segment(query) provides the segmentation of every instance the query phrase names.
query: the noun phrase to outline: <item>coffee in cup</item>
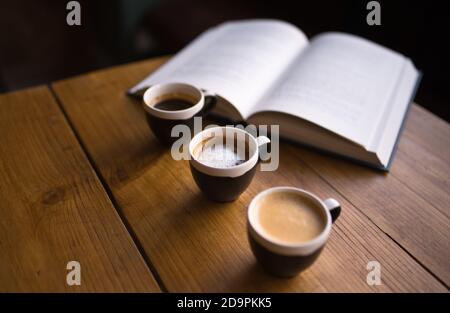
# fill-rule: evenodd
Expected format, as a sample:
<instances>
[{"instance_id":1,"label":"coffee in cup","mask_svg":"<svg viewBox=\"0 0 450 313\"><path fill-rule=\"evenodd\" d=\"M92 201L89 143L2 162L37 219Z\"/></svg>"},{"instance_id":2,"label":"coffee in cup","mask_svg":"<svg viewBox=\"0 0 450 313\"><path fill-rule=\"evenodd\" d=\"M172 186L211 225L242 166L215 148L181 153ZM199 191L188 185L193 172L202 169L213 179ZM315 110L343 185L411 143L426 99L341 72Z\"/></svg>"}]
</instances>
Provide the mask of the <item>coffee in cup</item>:
<instances>
[{"instance_id":1,"label":"coffee in cup","mask_svg":"<svg viewBox=\"0 0 450 313\"><path fill-rule=\"evenodd\" d=\"M154 108L161 110L168 111L174 111L185 110L195 105L195 99L191 97L181 94L168 94L161 97L155 99Z\"/></svg>"},{"instance_id":2,"label":"coffee in cup","mask_svg":"<svg viewBox=\"0 0 450 313\"><path fill-rule=\"evenodd\" d=\"M326 217L319 206L315 202L301 194L291 191L272 193L260 199L256 205L258 206L257 218L261 227L265 235L275 240L289 244L303 243L313 239L321 233L325 226Z\"/></svg>"},{"instance_id":3,"label":"coffee in cup","mask_svg":"<svg viewBox=\"0 0 450 313\"><path fill-rule=\"evenodd\" d=\"M256 258L266 271L277 276L286 277L294 276L307 268L316 260L324 246L331 230L331 225L338 217L341 209L339 203L333 199L321 200L313 194L297 188L289 187L275 187L262 192L255 197L250 204L248 211L248 235L251 248Z\"/></svg>"},{"instance_id":4,"label":"coffee in cup","mask_svg":"<svg viewBox=\"0 0 450 313\"><path fill-rule=\"evenodd\" d=\"M217 168L227 168L239 165L249 160L249 138L245 138L242 141L243 145L240 149L236 141L235 144L226 144L226 137L220 136L216 137L210 137L204 140L203 140L194 147L194 157L201 162L206 165ZM249 134L244 136L250 136Z\"/></svg>"},{"instance_id":5,"label":"coffee in cup","mask_svg":"<svg viewBox=\"0 0 450 313\"><path fill-rule=\"evenodd\" d=\"M191 141L189 145L190 161L191 172L195 181L203 193L209 198L215 201L226 202L235 200L248 187L255 173L259 157L259 147L270 142L268 138L264 136L256 138L244 130L232 127L213 127L205 130L197 134Z\"/></svg>"},{"instance_id":6,"label":"coffee in cup","mask_svg":"<svg viewBox=\"0 0 450 313\"><path fill-rule=\"evenodd\" d=\"M216 101L216 97L205 93L196 87L182 83L166 83L153 86L146 90L143 97L147 121L151 129L157 138L161 143L170 145L179 138L171 137L172 128L177 125L187 125L192 131L194 124L194 118L198 116L202 116L213 107ZM208 103L206 104L206 99L208 99Z\"/></svg>"}]
</instances>

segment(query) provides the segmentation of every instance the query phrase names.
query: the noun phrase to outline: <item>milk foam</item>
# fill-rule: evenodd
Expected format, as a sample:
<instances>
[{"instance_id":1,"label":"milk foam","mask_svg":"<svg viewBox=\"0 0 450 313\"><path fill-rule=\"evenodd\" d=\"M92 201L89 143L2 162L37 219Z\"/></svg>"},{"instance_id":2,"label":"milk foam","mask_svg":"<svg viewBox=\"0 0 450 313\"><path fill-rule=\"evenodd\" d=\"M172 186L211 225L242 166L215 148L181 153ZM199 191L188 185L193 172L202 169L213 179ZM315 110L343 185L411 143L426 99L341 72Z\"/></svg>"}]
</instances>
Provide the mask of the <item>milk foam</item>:
<instances>
[{"instance_id":1,"label":"milk foam","mask_svg":"<svg viewBox=\"0 0 450 313\"><path fill-rule=\"evenodd\" d=\"M245 162L245 159L239 156L232 148L225 145L219 145L203 146L197 157L199 161L208 166L216 167L221 168L225 168L235 166Z\"/></svg>"}]
</instances>

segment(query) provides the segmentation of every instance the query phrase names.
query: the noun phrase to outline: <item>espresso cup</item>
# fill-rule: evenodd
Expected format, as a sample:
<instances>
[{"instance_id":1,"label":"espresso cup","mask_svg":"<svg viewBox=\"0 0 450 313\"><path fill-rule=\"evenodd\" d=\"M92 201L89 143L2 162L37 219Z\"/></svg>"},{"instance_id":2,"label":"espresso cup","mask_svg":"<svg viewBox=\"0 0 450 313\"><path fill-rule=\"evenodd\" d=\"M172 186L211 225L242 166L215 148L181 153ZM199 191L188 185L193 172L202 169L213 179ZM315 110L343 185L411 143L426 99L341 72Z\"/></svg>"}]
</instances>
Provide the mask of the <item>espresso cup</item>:
<instances>
[{"instance_id":1,"label":"espresso cup","mask_svg":"<svg viewBox=\"0 0 450 313\"><path fill-rule=\"evenodd\" d=\"M143 96L144 107L146 114L147 121L154 134L160 142L166 145L171 145L179 138L171 136L172 128L177 125L187 125L192 131L194 124L194 118L205 115L214 105L216 101L216 97L206 93L194 86L182 83L165 83L152 86L146 90Z\"/></svg>"},{"instance_id":2,"label":"espresso cup","mask_svg":"<svg viewBox=\"0 0 450 313\"><path fill-rule=\"evenodd\" d=\"M319 256L329 236L333 224L340 214L341 210L340 204L334 199L321 200L315 195L302 189L291 187L275 187L266 190L255 196L248 207L247 226L249 243L252 251L257 260L268 273L280 277L292 277L307 269ZM293 206L292 216L285 206ZM284 226L278 229L280 236L275 235L279 226ZM298 200L299 209L295 207ZM296 239L302 237L301 241ZM282 219L291 219L287 221Z\"/></svg>"},{"instance_id":3,"label":"espresso cup","mask_svg":"<svg viewBox=\"0 0 450 313\"><path fill-rule=\"evenodd\" d=\"M269 138L262 136L256 138L244 130L232 127L213 127L206 129L194 136L189 145L190 163L191 172L196 183L200 189L209 199L220 202L228 202L237 199L246 189L249 185L255 173L259 158L259 151L261 146L270 142Z\"/></svg>"}]
</instances>

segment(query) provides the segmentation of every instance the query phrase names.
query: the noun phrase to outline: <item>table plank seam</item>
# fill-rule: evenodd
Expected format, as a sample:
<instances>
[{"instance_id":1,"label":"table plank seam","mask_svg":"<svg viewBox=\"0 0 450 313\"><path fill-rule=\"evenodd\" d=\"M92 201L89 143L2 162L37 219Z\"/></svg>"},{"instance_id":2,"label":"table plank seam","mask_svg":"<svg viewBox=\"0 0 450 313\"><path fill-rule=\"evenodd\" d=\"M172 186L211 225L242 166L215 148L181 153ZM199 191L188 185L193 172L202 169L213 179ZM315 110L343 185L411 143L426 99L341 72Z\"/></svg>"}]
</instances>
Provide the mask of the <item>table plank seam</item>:
<instances>
[{"instance_id":1,"label":"table plank seam","mask_svg":"<svg viewBox=\"0 0 450 313\"><path fill-rule=\"evenodd\" d=\"M123 91L159 67L164 60L152 59L144 62L117 67L54 83L53 87L78 133L118 203L117 209L126 217L169 290L271 290L309 291L342 290L372 290L364 280L367 261L377 259L383 264L384 278L380 291L433 290L443 292L449 290L415 258L417 258L446 282L445 238L447 231L438 213L432 214L432 222L418 225L425 234L415 233L410 240L407 232L415 230L414 220L426 214L408 215L409 209L399 201L391 205L400 212L390 211L391 203L389 198L399 192L411 205L417 201L432 212L437 212L433 207L422 201L394 178L388 180L385 188L382 183L383 178L355 167L355 176L346 173L346 165L338 163L325 166L326 161L287 148L286 158L297 166L281 165L281 173L259 176L244 197L225 211L212 211L207 201L200 195L198 189L192 190L192 181L184 165L173 164L169 154L163 153L149 131L140 107L124 95ZM276 182L286 185L298 185L317 192L322 196L334 195L349 208L336 226L337 239L330 242L325 256L320 260L322 267L316 267L295 280L282 283L265 276L249 256L248 248L235 240L244 234L241 207L245 206L256 191L273 186ZM417 191L428 184L437 195L445 185L442 174L435 179L430 173L424 182L409 185ZM408 172L411 164L399 162L403 180L416 177ZM439 207L445 207L447 197L441 196L436 202L425 193L424 197ZM369 192L372 180L377 193L367 199L365 193ZM176 197L185 187L187 194L187 200ZM435 233L442 241L430 245ZM419 155L413 161L426 161L426 155ZM211 242L220 245L222 249L210 249ZM362 190L353 188L352 178L361 178L354 184ZM437 160L436 169L445 169L444 165ZM173 196L163 196L168 189L174 192ZM425 227L438 225L436 232ZM232 240L223 238L233 232ZM401 245L417 257L412 257ZM438 144L445 141L439 136ZM348 201L341 193L353 200ZM185 242L185 235L191 237ZM335 272L341 275L328 275Z\"/></svg>"},{"instance_id":2,"label":"table plank seam","mask_svg":"<svg viewBox=\"0 0 450 313\"><path fill-rule=\"evenodd\" d=\"M357 209L361 214L367 218L370 223L371 223L389 238L401 249L409 256L427 272L446 288L450 291L450 286L448 285L438 276L426 266L411 253L388 233L378 226L364 211L359 209L357 205L353 203L350 199L337 189L324 177L317 171L306 162L302 160L305 165L313 171L329 186L334 190L342 197ZM398 181L397 177L396 178Z\"/></svg>"},{"instance_id":3,"label":"table plank seam","mask_svg":"<svg viewBox=\"0 0 450 313\"><path fill-rule=\"evenodd\" d=\"M168 292L168 290L155 267L149 258L128 221L122 213L119 206L108 185L105 179L99 170L96 164L89 153L62 104L60 99L50 83L48 87L57 104L76 139L87 159L91 167L107 195L118 216L126 229L138 251L162 292Z\"/></svg>"}]
</instances>

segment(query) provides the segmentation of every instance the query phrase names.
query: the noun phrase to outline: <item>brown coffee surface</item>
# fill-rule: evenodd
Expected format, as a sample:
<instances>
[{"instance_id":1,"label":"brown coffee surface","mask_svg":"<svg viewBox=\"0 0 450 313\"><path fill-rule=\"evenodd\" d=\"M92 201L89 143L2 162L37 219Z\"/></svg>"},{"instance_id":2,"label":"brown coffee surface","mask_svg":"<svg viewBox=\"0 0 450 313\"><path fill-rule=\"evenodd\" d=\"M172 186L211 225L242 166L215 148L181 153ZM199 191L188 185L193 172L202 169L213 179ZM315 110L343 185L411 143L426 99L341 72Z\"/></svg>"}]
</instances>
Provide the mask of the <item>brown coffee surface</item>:
<instances>
[{"instance_id":1,"label":"brown coffee surface","mask_svg":"<svg viewBox=\"0 0 450 313\"><path fill-rule=\"evenodd\" d=\"M198 100L191 96L183 93L170 93L164 94L159 96L152 99L149 105L153 106L155 108L162 110L171 111L175 111L187 109L195 105Z\"/></svg>"},{"instance_id":2,"label":"brown coffee surface","mask_svg":"<svg viewBox=\"0 0 450 313\"><path fill-rule=\"evenodd\" d=\"M193 103L183 99L168 99L159 102L154 105L155 108L162 110L171 111L175 111L187 109L193 106L194 105Z\"/></svg>"},{"instance_id":3,"label":"brown coffee surface","mask_svg":"<svg viewBox=\"0 0 450 313\"><path fill-rule=\"evenodd\" d=\"M257 204L258 208L258 221L265 234L279 241L285 242L289 244L298 243L302 243L313 239L321 233L325 226L325 218L323 212L316 202L305 196L294 192L284 191L282 192L275 192L266 196L259 200Z\"/></svg>"}]
</instances>

